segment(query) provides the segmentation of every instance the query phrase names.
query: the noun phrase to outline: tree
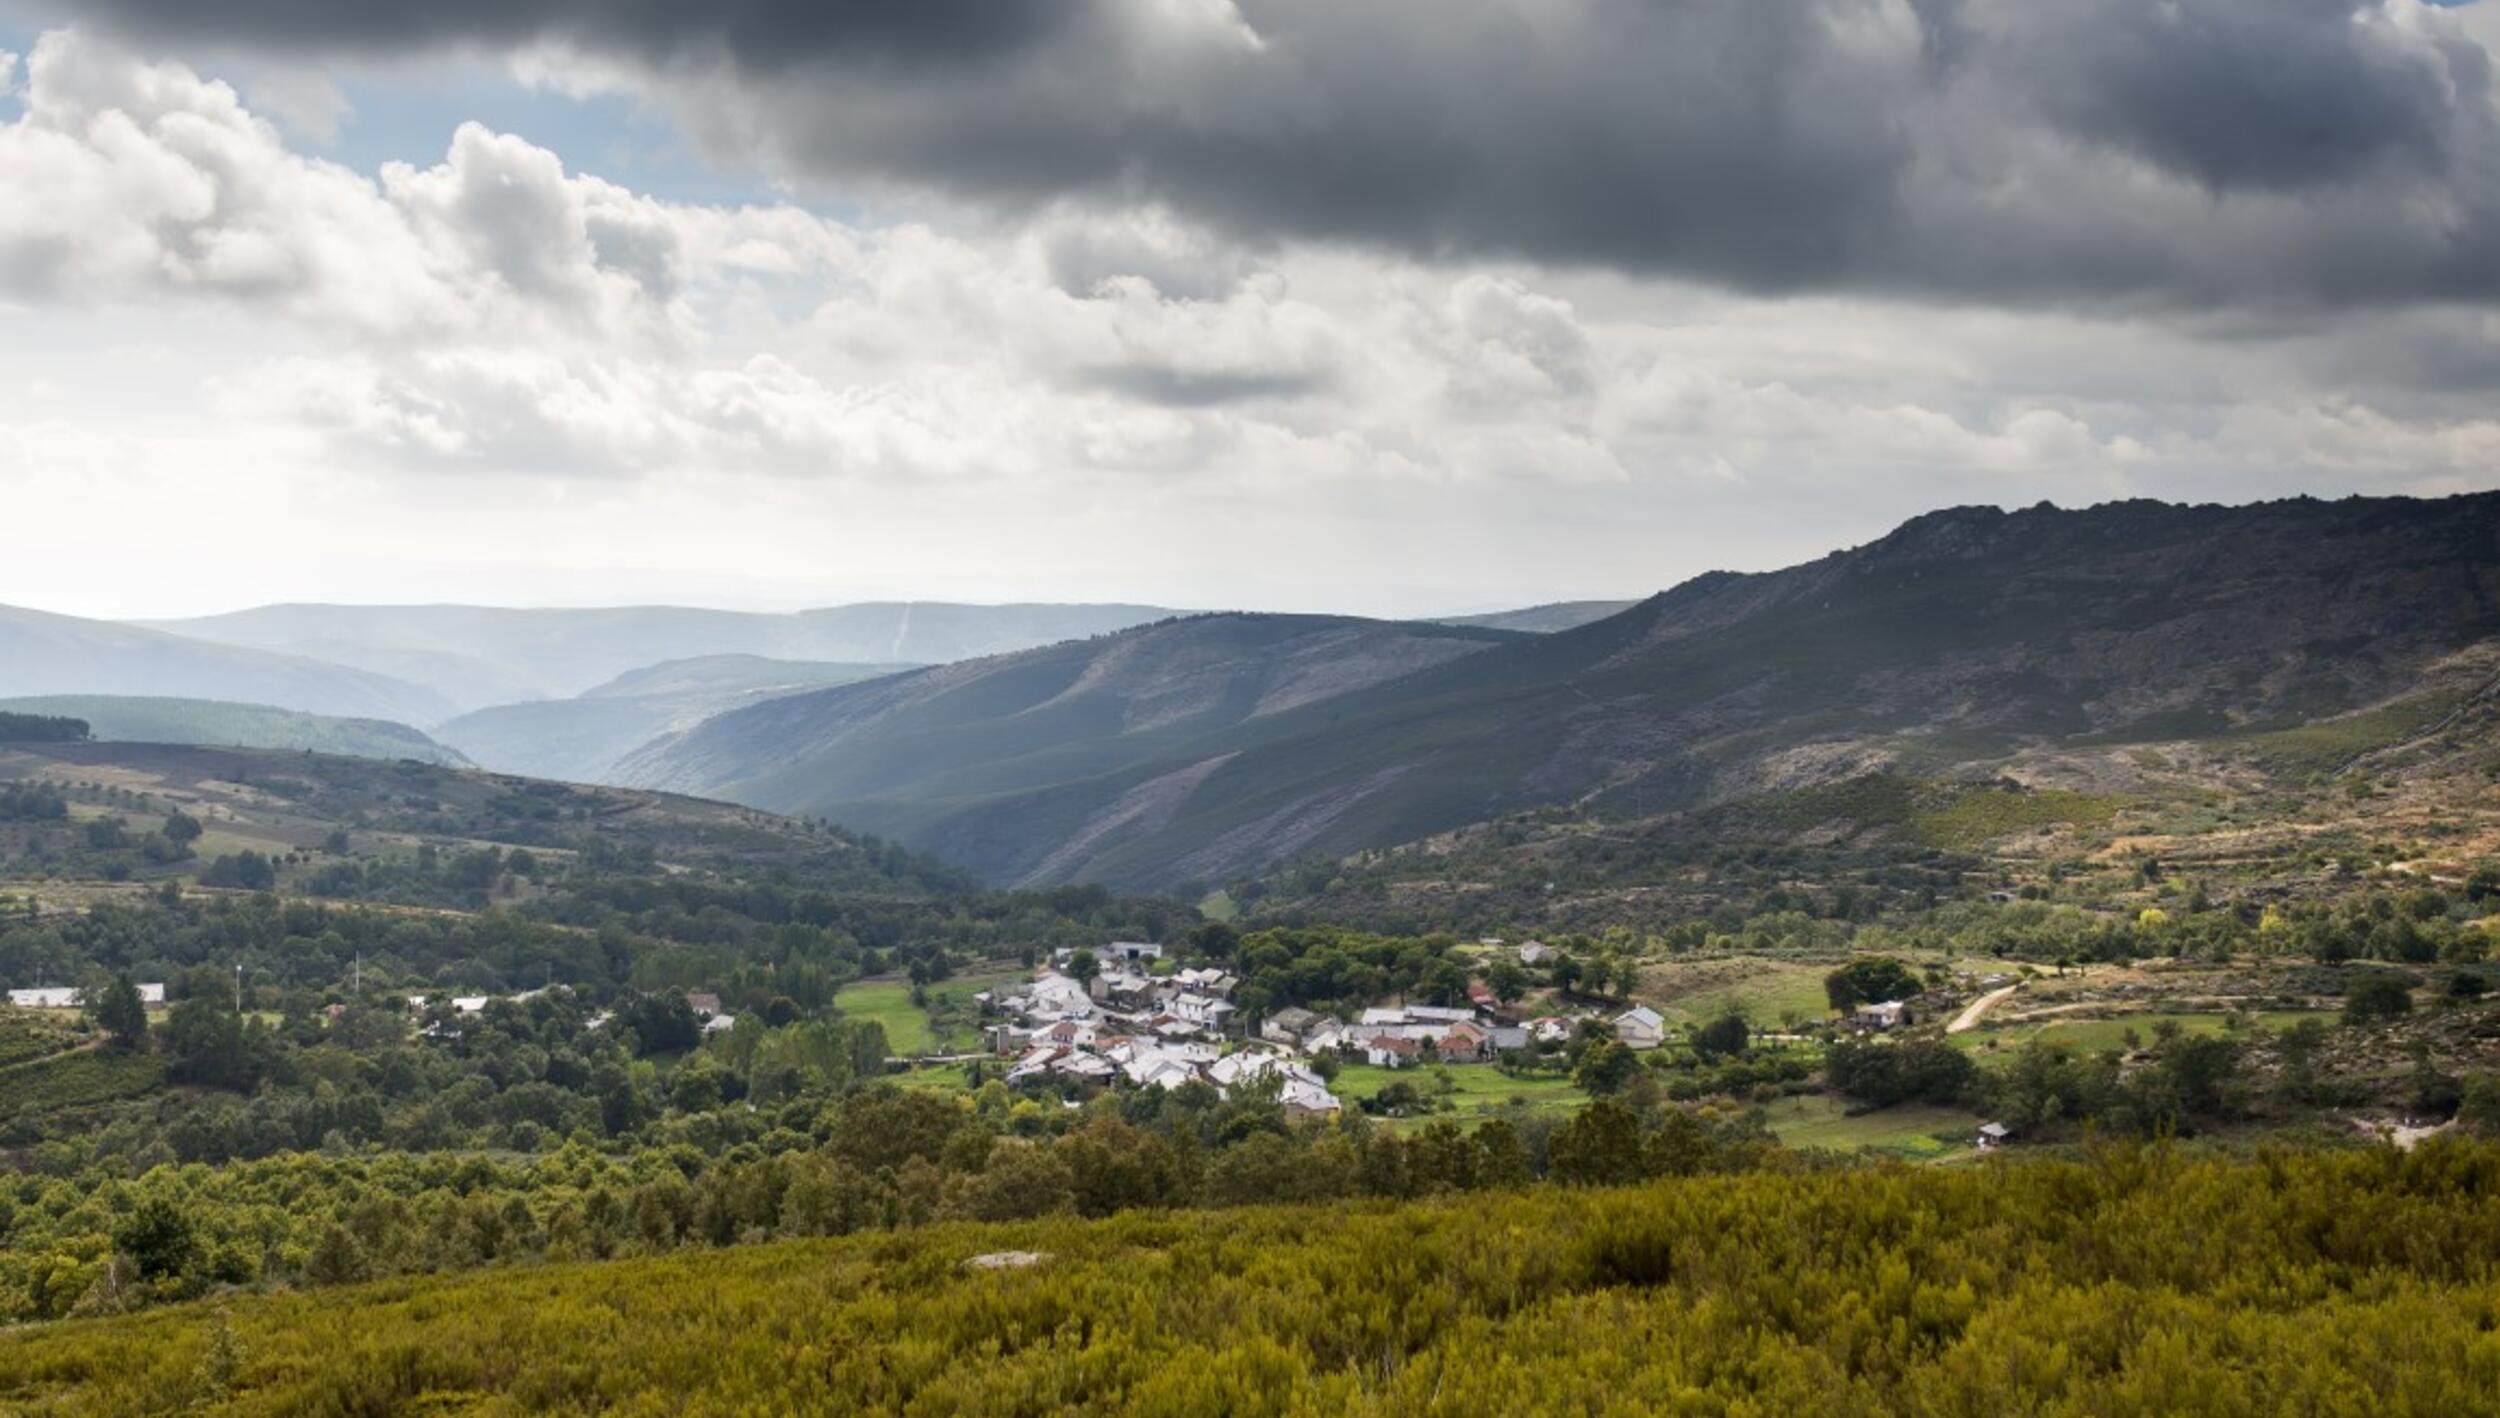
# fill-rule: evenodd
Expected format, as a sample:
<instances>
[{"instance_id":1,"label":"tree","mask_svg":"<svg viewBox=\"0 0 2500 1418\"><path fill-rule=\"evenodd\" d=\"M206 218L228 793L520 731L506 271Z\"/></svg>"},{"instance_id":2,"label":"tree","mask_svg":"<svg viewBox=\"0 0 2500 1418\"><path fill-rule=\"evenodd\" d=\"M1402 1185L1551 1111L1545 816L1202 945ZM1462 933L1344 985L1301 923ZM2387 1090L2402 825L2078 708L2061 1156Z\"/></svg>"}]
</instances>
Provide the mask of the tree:
<instances>
[{"instance_id":1,"label":"tree","mask_svg":"<svg viewBox=\"0 0 2500 1418\"><path fill-rule=\"evenodd\" d=\"M1486 972L1486 983L1496 998L1506 1004L1514 1002L1524 994L1528 985L1528 976L1520 965L1510 959L1501 959L1493 963Z\"/></svg>"},{"instance_id":2,"label":"tree","mask_svg":"<svg viewBox=\"0 0 2500 1418\"><path fill-rule=\"evenodd\" d=\"M1917 974L1897 958L1886 956L1857 957L1825 978L1826 997L1834 1011L1847 1013L1863 1003L1903 999L1921 992L1922 983Z\"/></svg>"},{"instance_id":3,"label":"tree","mask_svg":"<svg viewBox=\"0 0 2500 1418\"><path fill-rule=\"evenodd\" d=\"M1960 1101L1977 1081L1977 1068L1963 1052L1937 1040L1896 1043L1868 1040L1847 1040L1834 1044L1825 1056L1826 1079L1837 1092L1877 1108L1909 1101L1949 1104Z\"/></svg>"},{"instance_id":4,"label":"tree","mask_svg":"<svg viewBox=\"0 0 2500 1418\"><path fill-rule=\"evenodd\" d=\"M2345 1023L2354 1024L2399 1017L2412 1011L2411 992L2405 981L2393 974L2373 970L2347 988L2343 1013Z\"/></svg>"},{"instance_id":5,"label":"tree","mask_svg":"<svg viewBox=\"0 0 2500 1418\"><path fill-rule=\"evenodd\" d=\"M1706 1059L1737 1056L1744 1053L1749 1044L1750 1034L1748 1023L1742 1014L1732 1009L1695 1031L1692 1042L1696 1052Z\"/></svg>"},{"instance_id":6,"label":"tree","mask_svg":"<svg viewBox=\"0 0 2500 1418\"><path fill-rule=\"evenodd\" d=\"M1611 1099L1599 1099L1554 1129L1548 1143L1548 1171L1553 1180L1568 1185L1605 1186L1640 1181L1646 1174L1645 1147L1637 1115L1629 1108Z\"/></svg>"},{"instance_id":7,"label":"tree","mask_svg":"<svg viewBox=\"0 0 2500 1418\"><path fill-rule=\"evenodd\" d=\"M115 1248L132 1259L142 1279L152 1280L180 1274L191 1264L199 1248L190 1219L173 1201L161 1196L148 1196L114 1233Z\"/></svg>"},{"instance_id":8,"label":"tree","mask_svg":"<svg viewBox=\"0 0 2500 1418\"><path fill-rule=\"evenodd\" d=\"M1583 1054L1574 1072L1574 1083L1593 1096L1608 1096L1619 1092L1638 1070L1639 1062L1633 1050L1621 1041L1609 1038L1591 1045Z\"/></svg>"},{"instance_id":9,"label":"tree","mask_svg":"<svg viewBox=\"0 0 2500 1418\"><path fill-rule=\"evenodd\" d=\"M275 1040L268 1028L245 1020L211 997L201 996L179 1001L167 1015L166 1048L172 1059L172 1073L178 1080L249 1093L274 1064Z\"/></svg>"},{"instance_id":10,"label":"tree","mask_svg":"<svg viewBox=\"0 0 2500 1418\"><path fill-rule=\"evenodd\" d=\"M1089 949L1080 948L1073 953L1068 963L1067 974L1081 984L1089 985L1100 973L1100 964L1094 953Z\"/></svg>"},{"instance_id":11,"label":"tree","mask_svg":"<svg viewBox=\"0 0 2500 1418\"><path fill-rule=\"evenodd\" d=\"M146 1042L148 1023L140 993L127 973L115 976L102 992L93 1010L95 1023L108 1034L113 1045L126 1050L137 1049Z\"/></svg>"},{"instance_id":12,"label":"tree","mask_svg":"<svg viewBox=\"0 0 2500 1418\"><path fill-rule=\"evenodd\" d=\"M204 831L203 825L196 819L177 809L169 813L161 829L161 833L168 841L181 845L186 845L198 839Z\"/></svg>"}]
</instances>

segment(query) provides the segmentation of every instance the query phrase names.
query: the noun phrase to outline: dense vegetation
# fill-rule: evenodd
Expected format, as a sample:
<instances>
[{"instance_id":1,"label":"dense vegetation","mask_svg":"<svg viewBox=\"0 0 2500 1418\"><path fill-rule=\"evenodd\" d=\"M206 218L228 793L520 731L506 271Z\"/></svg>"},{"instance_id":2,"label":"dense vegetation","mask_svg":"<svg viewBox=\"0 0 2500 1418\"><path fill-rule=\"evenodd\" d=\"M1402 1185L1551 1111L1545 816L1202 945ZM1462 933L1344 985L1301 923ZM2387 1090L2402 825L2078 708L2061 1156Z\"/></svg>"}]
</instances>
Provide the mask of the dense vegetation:
<instances>
[{"instance_id":1,"label":"dense vegetation","mask_svg":"<svg viewBox=\"0 0 2500 1418\"><path fill-rule=\"evenodd\" d=\"M54 742L83 740L89 737L90 725L81 719L58 715L0 711L0 742Z\"/></svg>"},{"instance_id":2,"label":"dense vegetation","mask_svg":"<svg viewBox=\"0 0 2500 1418\"><path fill-rule=\"evenodd\" d=\"M493 1270L453 1280L245 1300L0 1336L0 1400L29 1415L157 1413L205 1403L230 1413L547 1412L695 1415L770 1412L1261 1414L1311 1413L1741 1412L2094 1415L2487 1413L2500 1375L2492 1258L2500 1249L2500 1147L2432 1144L2414 1153L2274 1154L2247 1161L2192 1160L2166 1148L2105 1150L2073 1162L1952 1169L1751 1173L1604 1190L1552 1188L1443 1203L1248 1210L1212 1227L1185 1213L936 1228L913 1234L584 1266Z\"/></svg>"}]
</instances>

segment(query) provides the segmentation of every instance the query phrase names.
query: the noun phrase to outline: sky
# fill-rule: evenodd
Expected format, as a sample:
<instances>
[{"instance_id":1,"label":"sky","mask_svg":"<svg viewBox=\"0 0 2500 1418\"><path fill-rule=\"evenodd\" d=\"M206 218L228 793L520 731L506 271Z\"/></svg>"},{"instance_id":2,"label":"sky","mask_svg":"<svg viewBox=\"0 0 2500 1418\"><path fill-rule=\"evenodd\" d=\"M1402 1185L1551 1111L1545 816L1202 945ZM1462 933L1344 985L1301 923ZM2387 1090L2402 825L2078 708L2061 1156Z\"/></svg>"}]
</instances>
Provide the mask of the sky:
<instances>
[{"instance_id":1,"label":"sky","mask_svg":"<svg viewBox=\"0 0 2500 1418\"><path fill-rule=\"evenodd\" d=\"M1862 542L1939 505L2455 493L2500 484L2500 0L908 0L437 0L424 6L284 0L0 0L0 602L96 616L175 616L283 600L796 607L863 599L1090 600L1413 615L1652 592L1709 569L1768 569Z\"/></svg>"}]
</instances>

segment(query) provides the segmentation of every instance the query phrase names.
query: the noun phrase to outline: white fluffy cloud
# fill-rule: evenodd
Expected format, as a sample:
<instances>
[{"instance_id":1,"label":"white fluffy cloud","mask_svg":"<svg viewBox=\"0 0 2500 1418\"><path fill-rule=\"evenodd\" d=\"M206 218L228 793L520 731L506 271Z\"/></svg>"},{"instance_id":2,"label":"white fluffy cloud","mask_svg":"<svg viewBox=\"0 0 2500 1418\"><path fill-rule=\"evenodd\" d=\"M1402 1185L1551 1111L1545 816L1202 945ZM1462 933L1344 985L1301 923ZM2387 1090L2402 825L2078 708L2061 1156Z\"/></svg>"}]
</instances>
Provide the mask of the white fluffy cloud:
<instances>
[{"instance_id":1,"label":"white fluffy cloud","mask_svg":"<svg viewBox=\"0 0 2500 1418\"><path fill-rule=\"evenodd\" d=\"M0 494L72 518L105 467L139 520L163 508L162 546L178 550L228 488L253 514L231 519L236 544L385 545L472 562L693 569L707 556L797 586L832 562L894 594L1148 597L1187 604L1275 602L1403 611L1558 594L1645 591L1714 565L1762 565L1811 555L1941 502L2445 489L2489 485L2500 465L2500 330L2481 311L2427 306L2246 327L2212 316L2087 316L1828 297L1763 300L1662 280L1291 243L1251 248L1157 206L1050 205L1007 227L922 211L912 220L664 201L568 168L561 155L473 123L450 134L441 161L364 173L305 153L218 81L63 30L26 57L19 114L0 128L0 303L0 427ZM40 562L0 577L0 598L55 602ZM246 596L276 592L220 556L201 562ZM283 593L386 595L394 588L300 585Z\"/></svg>"}]
</instances>

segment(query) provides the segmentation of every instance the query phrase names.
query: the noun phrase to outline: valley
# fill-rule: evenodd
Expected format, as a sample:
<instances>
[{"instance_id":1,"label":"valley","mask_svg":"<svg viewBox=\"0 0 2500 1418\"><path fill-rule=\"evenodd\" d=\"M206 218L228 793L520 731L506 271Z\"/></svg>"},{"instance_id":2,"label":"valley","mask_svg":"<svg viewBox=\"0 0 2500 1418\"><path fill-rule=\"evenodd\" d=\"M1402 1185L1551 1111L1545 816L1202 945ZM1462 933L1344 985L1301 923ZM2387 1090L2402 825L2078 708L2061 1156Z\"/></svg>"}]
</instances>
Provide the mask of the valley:
<instances>
[{"instance_id":1,"label":"valley","mask_svg":"<svg viewBox=\"0 0 2500 1418\"><path fill-rule=\"evenodd\" d=\"M2500 1145L2500 705L2480 600L2416 618L2492 559L2440 531L2394 588L2344 600L2384 632L2360 646L2252 629L2245 607L2294 594L2274 578L2237 591L2183 569L2155 615L2145 575L2090 593L2047 569L2012 652L1867 627L1834 588L1871 577L1895 622L1969 593L1954 558L2046 560L2032 537L2103 535L2089 517L2045 532L1951 518L1802 574L1706 582L1575 628L1544 632L1314 616L1183 616L1014 653L919 667L718 653L656 662L564 698L456 717L431 738L272 708L88 696L13 704L0 754L0 974L25 1004L1 1011L0 1402L26 1412L142 1412L183 1390L250 1412L345 1404L560 1411L606 1389L574 1376L622 1361L584 1340L477 1368L461 1314L599 1303L659 1315L702 1259L707 1313L789 1305L784 1256L899 1277L911 1334L953 1333L950 1305L1083 1305L1095 1254L1187 1269L1196 1235L1271 1234L1262 1288L1330 1264L1288 1237L1373 1224L1454 1247L1472 1224L1555 1230L1590 1278L1468 1320L1474 1348L1522 1364L1546 1309L1722 1297L1690 1229L1709 1208L1829 1206L1829 1227L1890 1225L1852 1207L2007 1207L2003 1235L2089 1271L2019 1196L2102 1176L2113 1215L2219 1189L2251 1209L2250 1169L2291 1167L2322 1198L2389 1186L2387 1166L2483 1176ZM1196 1342L1296 1388L1402 1412L1402 1383L1296 1331ZM1119 1403L1001 1359L856 1392L940 1405L1005 1391ZM542 715L592 783L478 768L516 711ZM356 1344L299 1350L305 1327L362 1326L408 1302L438 1318L378 1368ZM1954 1382L1950 1345L1841 1367L1867 1399ZM2267 510L2347 527L2354 559L2413 542L2410 508ZM2205 638L2126 671L2124 696L2055 676L2150 652L2146 638ZM1299 785L1386 735L1407 747L1308 803ZM1194 1365L1144 1344L1132 1393L1163 1393ZM2021 1286L1974 1297L1965 1325L2041 1302ZM773 1400L770 1381L723 1374L721 1412ZM1433 1250L1429 1293L1462 1293L1471 1264ZM126 741L146 724L266 745ZM65 1356L127 1345L175 1357L88 1367ZM1669 1241L1617 1241L1651 1207L1673 1216ZM1925 702L1903 685L1951 663L1960 688ZM1435 1329L1398 1342L1408 1364L1437 1364ZM994 1275L965 1258L1027 1251L1042 1258ZM1813 1373L1802 1330L1765 1351ZM1506 1240L1482 1264L1547 1270ZM1052 1353L1058 1309L1018 1343ZM1268 1391L1245 1376L1209 1412Z\"/></svg>"}]
</instances>

